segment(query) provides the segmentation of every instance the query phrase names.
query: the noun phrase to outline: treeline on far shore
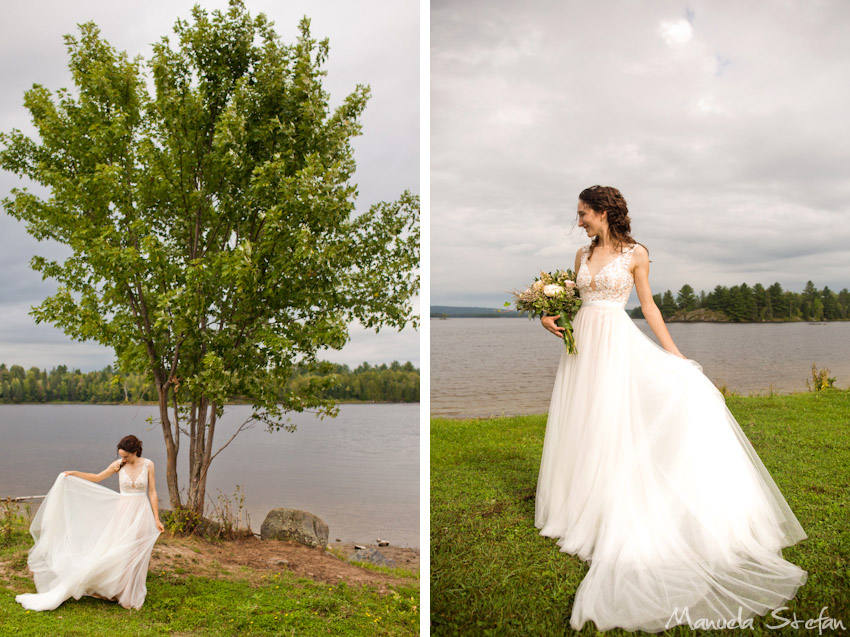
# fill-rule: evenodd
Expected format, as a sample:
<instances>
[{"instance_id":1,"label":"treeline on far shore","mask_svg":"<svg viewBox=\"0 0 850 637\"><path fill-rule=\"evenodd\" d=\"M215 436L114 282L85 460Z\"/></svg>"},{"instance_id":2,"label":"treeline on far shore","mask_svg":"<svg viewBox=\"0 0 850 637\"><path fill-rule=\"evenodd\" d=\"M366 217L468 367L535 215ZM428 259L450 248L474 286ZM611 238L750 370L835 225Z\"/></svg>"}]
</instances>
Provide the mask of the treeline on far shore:
<instances>
[{"instance_id":1,"label":"treeline on far shore","mask_svg":"<svg viewBox=\"0 0 850 637\"><path fill-rule=\"evenodd\" d=\"M685 283L676 295L670 290L652 296L665 320L676 321L747 322L786 321L821 321L850 320L850 292L846 287L836 293L827 286L820 290L809 280L801 293L784 290L778 282L766 288L760 283L750 286L745 283L730 287L719 285L709 292L701 291L698 296L691 285ZM479 307L431 306L431 318L441 319L458 318L512 318L525 316L513 310ZM644 318L642 310L640 306L628 311L632 318Z\"/></svg>"},{"instance_id":2,"label":"treeline on far shore","mask_svg":"<svg viewBox=\"0 0 850 637\"><path fill-rule=\"evenodd\" d=\"M698 296L690 285L684 284L676 296L670 290L652 296L666 321L686 321L747 322L780 321L825 321L850 319L850 292L846 287L837 293L826 287L819 291L810 280L801 293L783 290L778 282L766 288L761 283L750 286L745 283L730 287L718 285L709 294L702 290ZM644 318L639 305L630 312L631 318Z\"/></svg>"},{"instance_id":3,"label":"treeline on far shore","mask_svg":"<svg viewBox=\"0 0 850 637\"><path fill-rule=\"evenodd\" d=\"M110 365L102 370L82 373L79 369L71 370L62 364L48 371L33 367L27 370L19 365L8 366L0 362L0 404L41 403L128 403L153 402L157 400L156 391L152 382L142 374L117 374ZM336 364L328 365L321 371L297 368L286 389L296 389L297 385L308 382L311 377L335 374L338 380L326 393L326 397L341 401L372 402L418 402L420 398L419 384L420 374L411 362L401 363L396 361L391 364L371 365L365 362L353 370L346 365ZM234 397L234 402L239 402L239 397Z\"/></svg>"}]
</instances>

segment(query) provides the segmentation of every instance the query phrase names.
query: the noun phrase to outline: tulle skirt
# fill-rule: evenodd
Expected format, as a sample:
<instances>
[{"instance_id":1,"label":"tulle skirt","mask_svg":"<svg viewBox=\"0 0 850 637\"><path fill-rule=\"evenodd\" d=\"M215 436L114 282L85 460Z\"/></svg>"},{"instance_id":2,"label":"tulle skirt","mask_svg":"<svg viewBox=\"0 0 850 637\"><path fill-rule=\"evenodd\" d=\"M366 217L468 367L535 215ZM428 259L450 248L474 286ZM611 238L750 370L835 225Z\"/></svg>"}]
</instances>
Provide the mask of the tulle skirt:
<instances>
[{"instance_id":1,"label":"tulle skirt","mask_svg":"<svg viewBox=\"0 0 850 637\"><path fill-rule=\"evenodd\" d=\"M578 355L561 357L551 400L536 495L535 525L543 536L556 538L562 552L574 554L591 564L576 593L570 623L576 631L591 619L600 631L615 627L656 632L688 622L733 622L769 612L794 597L807 578L807 572L783 559L780 550L808 537L720 395L698 363L669 354L641 332L619 304L586 301L573 320Z\"/></svg>"},{"instance_id":2,"label":"tulle skirt","mask_svg":"<svg viewBox=\"0 0 850 637\"><path fill-rule=\"evenodd\" d=\"M57 478L34 517L30 530L35 542L29 553L28 565L33 574L38 594L18 594L15 600L30 610L53 610L70 597L77 599L88 594L116 600L124 607L140 609L146 596L146 576L151 553L159 534L147 494L121 494L96 483L62 473Z\"/></svg>"}]
</instances>

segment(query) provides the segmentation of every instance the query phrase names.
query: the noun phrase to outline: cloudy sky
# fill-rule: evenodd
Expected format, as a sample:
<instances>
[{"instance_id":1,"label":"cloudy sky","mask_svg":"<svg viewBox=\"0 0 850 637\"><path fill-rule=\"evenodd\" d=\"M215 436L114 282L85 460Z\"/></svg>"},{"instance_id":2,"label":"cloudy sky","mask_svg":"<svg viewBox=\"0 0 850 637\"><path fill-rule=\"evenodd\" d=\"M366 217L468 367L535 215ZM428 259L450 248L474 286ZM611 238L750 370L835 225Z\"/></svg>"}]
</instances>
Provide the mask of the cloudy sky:
<instances>
[{"instance_id":1,"label":"cloudy sky","mask_svg":"<svg viewBox=\"0 0 850 637\"><path fill-rule=\"evenodd\" d=\"M372 96L363 118L364 135L354 140L358 168L355 179L359 186L358 209L364 209L378 201L395 199L405 188L419 194L419 6L415 0L340 0L306 1L245 0L251 14L266 13L285 43L295 40L299 19L306 14L312 21L313 38L330 38L330 50L325 83L334 107L360 83L371 85ZM151 43L169 34L177 17L189 19L194 0L149 0L143 3L118 3L108 0L40 1L8 0L3 3L3 20L0 29L0 130L18 129L33 134L28 112L23 106L23 93L36 82L52 90L71 86L63 35L77 32L76 24L92 20L100 26L102 36L119 50L149 58ZM44 282L28 266L33 254L57 257L68 253L62 246L36 243L25 231L23 224L0 211L0 362L47 368L62 364L87 370L99 369L112 362L112 352L93 343L75 343L50 325L36 325L28 313L31 305L37 305L56 288L50 281ZM376 334L357 328L352 330L352 341L342 352L329 352L325 358L355 366L362 362L419 361L419 334L412 330ZM19 184L17 177L0 171L0 198L8 196L9 189ZM227 8L227 1L200 0L199 4L209 11Z\"/></svg>"},{"instance_id":2,"label":"cloudy sky","mask_svg":"<svg viewBox=\"0 0 850 637\"><path fill-rule=\"evenodd\" d=\"M850 38L850 3L834 0L809 2L535 1L525 3L434 0L431 5L431 304L497 306L509 297L504 292L527 284L538 271L572 266L576 250L589 241L574 221L578 192L594 183L619 187L629 204L633 236L650 250L650 282L653 292L676 291L685 283L709 291L713 286L780 282L785 289L801 291L807 279L835 290L850 286ZM628 306L638 304L635 292Z\"/></svg>"}]
</instances>

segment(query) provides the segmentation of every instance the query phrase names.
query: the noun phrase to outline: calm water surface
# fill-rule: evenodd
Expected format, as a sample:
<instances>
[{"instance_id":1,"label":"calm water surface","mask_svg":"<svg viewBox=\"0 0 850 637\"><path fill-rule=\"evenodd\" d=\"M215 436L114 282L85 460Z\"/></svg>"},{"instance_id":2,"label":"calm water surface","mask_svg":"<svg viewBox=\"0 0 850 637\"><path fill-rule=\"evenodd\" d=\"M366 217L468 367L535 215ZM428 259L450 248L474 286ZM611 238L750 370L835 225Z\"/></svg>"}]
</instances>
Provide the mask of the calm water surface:
<instances>
[{"instance_id":1,"label":"calm water surface","mask_svg":"<svg viewBox=\"0 0 850 637\"><path fill-rule=\"evenodd\" d=\"M375 405L341 405L338 418L321 420L310 414L292 414L297 431L269 433L261 426L241 432L233 442L213 460L207 485L208 505L222 493L233 496L236 485L243 485L252 528L257 533L268 510L279 507L304 509L322 518L329 526L331 540L371 542L380 537L397 546L419 547L419 404ZM0 405L0 497L45 494L60 471L71 469L99 473L116 457L115 444L129 432L143 439L144 455L155 461L158 496L164 507L168 507L168 492L165 477L165 450L161 428L146 421L149 416L158 417L155 406L43 405ZM249 406L230 406L217 427L215 450L228 440L240 423L251 414ZM180 487L186 489L188 442L183 436L179 459ZM101 484L118 491L118 480L114 475Z\"/></svg>"},{"instance_id":2,"label":"calm water surface","mask_svg":"<svg viewBox=\"0 0 850 637\"><path fill-rule=\"evenodd\" d=\"M563 343L540 326L539 322L525 319L431 319L431 415L450 417L479 417L547 412L556 371L563 349ZM824 324L802 323L748 324L672 323L667 326L680 352L702 365L704 373L718 386L726 385L731 391L763 393L770 389L782 393L807 390L806 379L811 377L811 364L829 368L839 387L846 388L850 383L850 322L833 322ZM634 322L648 336L657 342L645 319L638 319Z\"/></svg>"}]
</instances>

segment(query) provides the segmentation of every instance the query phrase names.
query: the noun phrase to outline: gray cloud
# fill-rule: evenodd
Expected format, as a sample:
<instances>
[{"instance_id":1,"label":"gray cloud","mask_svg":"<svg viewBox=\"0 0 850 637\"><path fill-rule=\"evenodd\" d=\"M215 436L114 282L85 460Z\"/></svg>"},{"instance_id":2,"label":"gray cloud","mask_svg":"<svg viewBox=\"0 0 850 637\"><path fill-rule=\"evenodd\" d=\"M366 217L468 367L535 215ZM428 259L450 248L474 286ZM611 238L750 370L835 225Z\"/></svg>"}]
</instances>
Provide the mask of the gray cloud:
<instances>
[{"instance_id":1,"label":"gray cloud","mask_svg":"<svg viewBox=\"0 0 850 637\"><path fill-rule=\"evenodd\" d=\"M708 290L719 284L779 282L788 289L800 290L807 280L836 289L850 285L850 230L844 220L850 208L850 136L845 119L850 106L850 48L846 44L850 7L836 0L818 3L656 2L536 2L517 4L502 2L431 2L431 74L432 304L499 304L507 297L502 291L526 284L537 271L569 266L587 236L574 225L577 194L593 183L618 186L629 202L633 236L650 249L652 291L677 290L685 283Z\"/></svg>"},{"instance_id":2,"label":"gray cloud","mask_svg":"<svg viewBox=\"0 0 850 637\"><path fill-rule=\"evenodd\" d=\"M358 209L362 210L379 201L396 199L404 189L419 193L419 8L417 3L373 0L280 3L270 0L245 0L252 15L263 12L275 23L275 29L285 42L296 38L298 22L305 14L310 17L313 38L331 40L325 83L334 107L359 84L370 84L372 96L363 118L363 135L353 142L358 166L355 179L359 186ZM4 89L0 94L0 129L8 131L15 127L32 134L28 111L23 106L23 93L37 82L52 90L71 86L63 34L77 33L77 23L93 20L113 47L148 58L151 43L171 33L176 18L188 18L195 0L153 0L143 3L118 3L99 0L26 2L14 0L4 3L0 42L0 73ZM91 343L74 343L53 327L35 324L26 312L56 289L28 267L34 253L56 259L68 253L63 246L35 242L17 221L0 212L0 319L0 362L47 367L60 364L98 370L112 361L111 351ZM327 359L354 365L367 361L377 363L404 359L419 363L419 334L413 330L375 335L355 326L352 330L352 341L342 352L328 352ZM8 196L10 188L21 185L15 176L0 172L0 197ZM226 0L201 2L208 11L227 8Z\"/></svg>"}]
</instances>

